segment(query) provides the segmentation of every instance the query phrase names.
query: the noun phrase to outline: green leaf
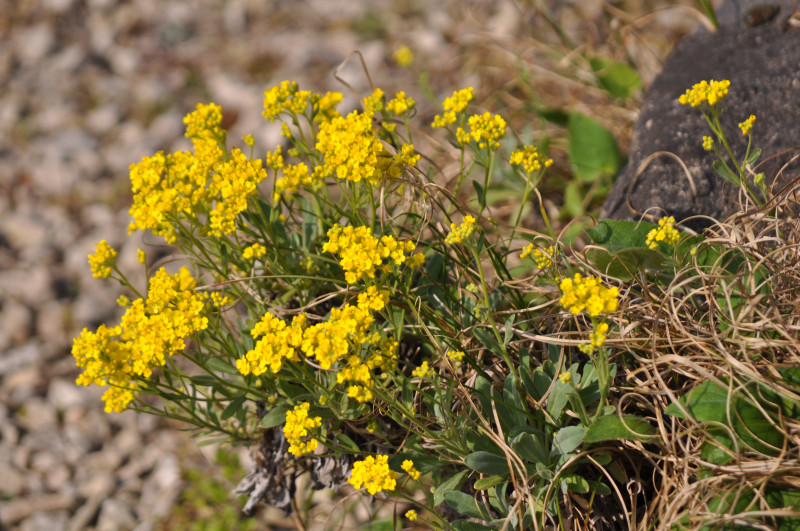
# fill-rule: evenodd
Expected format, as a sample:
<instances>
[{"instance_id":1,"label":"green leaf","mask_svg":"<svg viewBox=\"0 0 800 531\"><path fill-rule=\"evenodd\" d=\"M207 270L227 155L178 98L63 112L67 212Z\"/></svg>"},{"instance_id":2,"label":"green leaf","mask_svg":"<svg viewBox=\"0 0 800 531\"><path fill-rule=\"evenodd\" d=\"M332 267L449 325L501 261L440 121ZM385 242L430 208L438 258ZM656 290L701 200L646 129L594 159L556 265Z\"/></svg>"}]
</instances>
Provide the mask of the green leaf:
<instances>
[{"instance_id":1,"label":"green leaf","mask_svg":"<svg viewBox=\"0 0 800 531\"><path fill-rule=\"evenodd\" d=\"M625 281L630 280L641 270L648 271L662 271L672 269L672 260L659 251L647 248L630 248L612 252L602 249L591 249L587 251L587 257L592 264L606 275Z\"/></svg>"},{"instance_id":2,"label":"green leaf","mask_svg":"<svg viewBox=\"0 0 800 531\"><path fill-rule=\"evenodd\" d=\"M574 218L578 217L584 214L585 210L583 206L583 201L584 199L580 182L576 180L568 182L564 190L564 209L569 217Z\"/></svg>"},{"instance_id":3,"label":"green leaf","mask_svg":"<svg viewBox=\"0 0 800 531\"><path fill-rule=\"evenodd\" d=\"M568 490L573 492L580 493L588 493L590 490L590 486L587 480L580 476L573 474L566 474L562 476L562 478Z\"/></svg>"},{"instance_id":4,"label":"green leaf","mask_svg":"<svg viewBox=\"0 0 800 531\"><path fill-rule=\"evenodd\" d=\"M452 528L458 531L490 531L496 528L485 525L467 520L456 520L451 523Z\"/></svg>"},{"instance_id":5,"label":"green leaf","mask_svg":"<svg viewBox=\"0 0 800 531\"><path fill-rule=\"evenodd\" d=\"M584 439L587 430L581 426L569 426L560 429L555 435L553 441L553 447L551 451L551 455L563 455L571 452L580 446Z\"/></svg>"},{"instance_id":6,"label":"green leaf","mask_svg":"<svg viewBox=\"0 0 800 531\"><path fill-rule=\"evenodd\" d=\"M227 406L223 411L221 415L221 420L226 420L242 409L242 407L247 397L243 395L230 402Z\"/></svg>"},{"instance_id":7,"label":"green leaf","mask_svg":"<svg viewBox=\"0 0 800 531\"><path fill-rule=\"evenodd\" d=\"M587 228L586 233L590 237L594 244L598 245L610 250L616 250L633 247L642 247L646 248L646 241L648 232L657 227L649 223L643 222L627 221L605 219L598 221L595 227Z\"/></svg>"},{"instance_id":8,"label":"green leaf","mask_svg":"<svg viewBox=\"0 0 800 531\"><path fill-rule=\"evenodd\" d=\"M514 323L514 316L510 316L506 321L504 325L504 346L508 344L514 335L513 325Z\"/></svg>"},{"instance_id":9,"label":"green leaf","mask_svg":"<svg viewBox=\"0 0 800 531\"><path fill-rule=\"evenodd\" d=\"M439 505L444 499L444 494L446 493L460 488L465 478L470 472L469 470L463 470L443 480L436 488L434 492L434 506Z\"/></svg>"},{"instance_id":10,"label":"green leaf","mask_svg":"<svg viewBox=\"0 0 800 531\"><path fill-rule=\"evenodd\" d=\"M624 63L618 62L604 58L591 58L590 63L593 70L597 75L598 80L601 86L611 94L617 98L626 99L632 97L636 92L642 88L642 81L636 70Z\"/></svg>"},{"instance_id":11,"label":"green leaf","mask_svg":"<svg viewBox=\"0 0 800 531\"><path fill-rule=\"evenodd\" d=\"M474 498L468 494L458 491L451 491L444 493L444 499L450 507L459 513L471 517L481 519L485 518Z\"/></svg>"},{"instance_id":12,"label":"green leaf","mask_svg":"<svg viewBox=\"0 0 800 531\"><path fill-rule=\"evenodd\" d=\"M761 155L763 151L759 148L755 148L751 153L747 159L747 163L751 165L751 166L755 164L758 159Z\"/></svg>"},{"instance_id":13,"label":"green leaf","mask_svg":"<svg viewBox=\"0 0 800 531\"><path fill-rule=\"evenodd\" d=\"M261 419L261 426L265 428L272 428L284 423L285 421L285 413L292 408L286 405L282 405L274 408Z\"/></svg>"},{"instance_id":14,"label":"green leaf","mask_svg":"<svg viewBox=\"0 0 800 531\"><path fill-rule=\"evenodd\" d=\"M724 164L718 160L713 162L713 167L718 174L733 184L738 187L740 185L739 176L735 174Z\"/></svg>"},{"instance_id":15,"label":"green leaf","mask_svg":"<svg viewBox=\"0 0 800 531\"><path fill-rule=\"evenodd\" d=\"M658 431L645 420L637 416L631 415L625 415L621 417L614 415L599 418L588 428L583 442L589 443L607 440L613 440L630 439L644 441L648 439Z\"/></svg>"},{"instance_id":16,"label":"green leaf","mask_svg":"<svg viewBox=\"0 0 800 531\"><path fill-rule=\"evenodd\" d=\"M361 451L359 447L351 438L344 434L340 433L334 436L338 443L348 450L354 453L357 453Z\"/></svg>"},{"instance_id":17,"label":"green leaf","mask_svg":"<svg viewBox=\"0 0 800 531\"><path fill-rule=\"evenodd\" d=\"M475 481L474 486L475 490L485 490L494 486L502 483L508 481L508 476L506 475L504 476L496 475L479 479Z\"/></svg>"},{"instance_id":18,"label":"green leaf","mask_svg":"<svg viewBox=\"0 0 800 531\"><path fill-rule=\"evenodd\" d=\"M511 446L515 453L527 461L533 463L541 463L546 464L548 461L548 452L544 443L544 434L540 432L538 434L522 433L516 436L511 442Z\"/></svg>"},{"instance_id":19,"label":"green leaf","mask_svg":"<svg viewBox=\"0 0 800 531\"><path fill-rule=\"evenodd\" d=\"M523 426L527 423L527 419L523 409L523 405L518 392L515 375L509 375L504 383L503 396L502 401L495 400L495 406L503 428L506 433L519 426Z\"/></svg>"},{"instance_id":20,"label":"green leaf","mask_svg":"<svg viewBox=\"0 0 800 531\"><path fill-rule=\"evenodd\" d=\"M569 135L569 157L575 174L582 182L591 183L601 178L615 175L619 170L621 163L620 155L613 135L599 123L580 113L574 112L570 114L568 129Z\"/></svg>"},{"instance_id":21,"label":"green leaf","mask_svg":"<svg viewBox=\"0 0 800 531\"><path fill-rule=\"evenodd\" d=\"M568 401L568 395L572 390L571 386L562 382L559 380L554 386L548 398L547 405L547 411L552 417L557 419L561 414ZM572 366L569 372L572 372Z\"/></svg>"},{"instance_id":22,"label":"green leaf","mask_svg":"<svg viewBox=\"0 0 800 531\"><path fill-rule=\"evenodd\" d=\"M486 475L509 475L509 466L507 460L503 457L484 451L478 451L468 455L465 459L465 464L470 468Z\"/></svg>"}]
</instances>

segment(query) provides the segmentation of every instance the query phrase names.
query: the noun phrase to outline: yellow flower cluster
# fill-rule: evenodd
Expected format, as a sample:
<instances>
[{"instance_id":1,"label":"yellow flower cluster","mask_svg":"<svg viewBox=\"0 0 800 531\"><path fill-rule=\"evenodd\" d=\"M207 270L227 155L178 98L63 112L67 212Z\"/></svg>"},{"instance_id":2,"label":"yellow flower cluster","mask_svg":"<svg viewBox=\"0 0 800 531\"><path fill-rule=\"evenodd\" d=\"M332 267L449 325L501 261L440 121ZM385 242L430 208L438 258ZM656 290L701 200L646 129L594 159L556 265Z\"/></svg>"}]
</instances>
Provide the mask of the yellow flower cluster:
<instances>
[{"instance_id":1,"label":"yellow flower cluster","mask_svg":"<svg viewBox=\"0 0 800 531\"><path fill-rule=\"evenodd\" d=\"M321 124L317 140L316 148L323 157L322 175L326 177L334 175L339 179L345 179L355 182L366 180L374 185L379 183L382 176L378 170L378 157L383 153L384 149L380 141L373 132L372 119L372 113L360 113L354 111L345 117L337 117Z\"/></svg>"},{"instance_id":2,"label":"yellow flower cluster","mask_svg":"<svg viewBox=\"0 0 800 531\"><path fill-rule=\"evenodd\" d=\"M478 147L482 149L496 150L500 147L499 140L505 135L506 125L505 119L498 115L493 115L488 112L481 115L473 115L467 120L470 127L469 136L478 143ZM457 137L462 144L467 137L467 133L463 129L459 128L457 132Z\"/></svg>"},{"instance_id":3,"label":"yellow flower cluster","mask_svg":"<svg viewBox=\"0 0 800 531\"><path fill-rule=\"evenodd\" d=\"M386 103L386 109L387 111L396 115L402 115L414 108L415 102L412 98L406 96L405 92L403 91L396 93L395 98Z\"/></svg>"},{"instance_id":4,"label":"yellow flower cluster","mask_svg":"<svg viewBox=\"0 0 800 531\"><path fill-rule=\"evenodd\" d=\"M209 192L215 200L214 208L210 213L210 234L217 237L234 232L235 228L235 218L247 208L247 199L256 192L257 185L267 177L266 171L262 166L261 159L249 160L240 149L233 149L230 158L215 165L215 173L209 187Z\"/></svg>"},{"instance_id":5,"label":"yellow flower cluster","mask_svg":"<svg viewBox=\"0 0 800 531\"><path fill-rule=\"evenodd\" d=\"M668 244L676 244L680 239L680 234L674 227L675 219L671 215L658 220L659 227L648 232L646 240L646 245L651 249L657 249L658 245L658 242L664 242Z\"/></svg>"},{"instance_id":6,"label":"yellow flower cluster","mask_svg":"<svg viewBox=\"0 0 800 531\"><path fill-rule=\"evenodd\" d=\"M287 102L289 102L288 108L295 106L291 102L299 90L297 82L291 81L284 81L279 84L269 88L265 91L263 103L264 109L262 113L265 118L272 122L283 112L287 110ZM304 102L304 110L307 102Z\"/></svg>"},{"instance_id":7,"label":"yellow flower cluster","mask_svg":"<svg viewBox=\"0 0 800 531\"><path fill-rule=\"evenodd\" d=\"M462 224L457 226L454 222L449 225L451 230L445 239L445 243L452 244L460 243L471 235L475 229L475 218L468 215L463 218Z\"/></svg>"},{"instance_id":8,"label":"yellow flower cluster","mask_svg":"<svg viewBox=\"0 0 800 531\"><path fill-rule=\"evenodd\" d=\"M618 289L614 287L608 288L602 285L601 281L598 277L590 276L585 278L579 273L575 273L574 277L561 279L560 287L562 294L560 301L561 305L573 314L577 314L585 310L590 316L595 317L602 313L608 313L616 311L618 304Z\"/></svg>"},{"instance_id":9,"label":"yellow flower cluster","mask_svg":"<svg viewBox=\"0 0 800 531\"><path fill-rule=\"evenodd\" d=\"M316 94L312 94L312 108L315 122L325 122L341 115L336 109L336 105L343 99L343 95L337 91L332 92L327 92L323 95Z\"/></svg>"},{"instance_id":10,"label":"yellow flower cluster","mask_svg":"<svg viewBox=\"0 0 800 531\"><path fill-rule=\"evenodd\" d=\"M713 138L709 136L703 136L703 141L702 145L704 150L709 151L713 150L714 146Z\"/></svg>"},{"instance_id":11,"label":"yellow flower cluster","mask_svg":"<svg viewBox=\"0 0 800 531\"><path fill-rule=\"evenodd\" d=\"M373 236L369 228L364 226L358 227L334 225L327 233L328 240L323 246L323 251L340 255L340 264L345 273L345 279L349 284L353 284L365 277L371 279L375 277L376 268L383 265L383 259L389 259L396 266L402 265L409 257L405 256L415 248L413 241L400 242L391 236L382 236L380 240ZM419 260L412 256L409 262L412 266L418 264ZM391 271L391 265L386 264L386 268Z\"/></svg>"},{"instance_id":12,"label":"yellow flower cluster","mask_svg":"<svg viewBox=\"0 0 800 531\"><path fill-rule=\"evenodd\" d=\"M425 378L431 374L433 370L429 366L428 361L423 361L423 363L412 371L412 376L420 378Z\"/></svg>"},{"instance_id":13,"label":"yellow flower cluster","mask_svg":"<svg viewBox=\"0 0 800 531\"><path fill-rule=\"evenodd\" d=\"M224 137L224 132L221 128L222 116L222 110L220 106L214 103L208 104L198 103L195 111L187 115L183 120L186 127L185 137L196 139L218 141L222 141Z\"/></svg>"},{"instance_id":14,"label":"yellow flower cluster","mask_svg":"<svg viewBox=\"0 0 800 531\"><path fill-rule=\"evenodd\" d=\"M347 389L348 396L362 402L372 399L373 376L372 371L378 369L388 371L396 369L396 351L398 344L394 339L382 339L379 333L369 334L369 330L375 320L370 312L383 310L390 296L387 291L371 286L358 296L358 306L347 305L333 309L327 321L307 327L305 313L293 318L291 326L267 312L250 333L255 338L262 336L253 349L235 363L238 370L244 375L252 374L259 375L269 370L274 374L279 372L286 360L299 361L299 351L310 358L315 358L322 370L329 370L341 360L347 359L347 365L336 369L337 383L356 382Z\"/></svg>"},{"instance_id":15,"label":"yellow flower cluster","mask_svg":"<svg viewBox=\"0 0 800 531\"><path fill-rule=\"evenodd\" d=\"M446 127L448 125L456 122L456 115L464 111L472 100L474 100L474 90L471 86L452 93L454 94L443 101L443 107L445 111L442 116L436 115L432 124L434 128Z\"/></svg>"},{"instance_id":16,"label":"yellow flower cluster","mask_svg":"<svg viewBox=\"0 0 800 531\"><path fill-rule=\"evenodd\" d=\"M364 486L371 495L384 491L391 491L395 489L397 473L389 468L387 455L380 455L376 457L368 456L363 461L354 462L349 482L354 488L359 489Z\"/></svg>"},{"instance_id":17,"label":"yellow flower cluster","mask_svg":"<svg viewBox=\"0 0 800 531\"><path fill-rule=\"evenodd\" d=\"M260 258L266 254L266 249L263 245L256 243L245 248L242 253L243 258L247 260L252 260L256 258Z\"/></svg>"},{"instance_id":18,"label":"yellow flower cluster","mask_svg":"<svg viewBox=\"0 0 800 531\"><path fill-rule=\"evenodd\" d=\"M342 94L338 92L329 92L321 94L299 89L297 82L291 81L284 81L279 84L271 87L265 91L263 104L264 108L262 113L265 118L272 122L283 112L296 116L305 114L310 105L314 122L324 122L339 116L336 106L343 98ZM291 137L286 123L282 123L282 135Z\"/></svg>"},{"instance_id":19,"label":"yellow flower cluster","mask_svg":"<svg viewBox=\"0 0 800 531\"><path fill-rule=\"evenodd\" d=\"M545 269L551 266L552 262L551 258L555 250L553 246L550 246L544 251L534 248L534 244L530 243L521 253L520 258L523 259L528 256L532 256L536 264L539 269Z\"/></svg>"},{"instance_id":20,"label":"yellow flower cluster","mask_svg":"<svg viewBox=\"0 0 800 531\"><path fill-rule=\"evenodd\" d=\"M678 98L679 104L687 104L693 107L698 107L705 103L712 107L722 100L728 93L728 89L730 85L730 80L725 80L717 81L713 80L707 81L704 80L694 85Z\"/></svg>"},{"instance_id":21,"label":"yellow flower cluster","mask_svg":"<svg viewBox=\"0 0 800 531\"><path fill-rule=\"evenodd\" d=\"M237 360L236 365L241 374L245 375L252 374L258 376L269 370L274 374L280 371L285 360L298 361L296 349L300 347L303 339L303 333L306 323L306 317L304 313L294 317L291 326L287 326L286 322L273 316L271 313L267 312L251 331L252 338L260 338L252 350L248 351L243 357Z\"/></svg>"},{"instance_id":22,"label":"yellow flower cluster","mask_svg":"<svg viewBox=\"0 0 800 531\"><path fill-rule=\"evenodd\" d=\"M510 159L511 164L523 167L526 173L531 174L544 168L548 168L553 164L553 160L541 154L535 146L526 146L520 150L516 150L511 154Z\"/></svg>"},{"instance_id":23,"label":"yellow flower cluster","mask_svg":"<svg viewBox=\"0 0 800 531\"><path fill-rule=\"evenodd\" d=\"M193 141L193 152L178 152L166 155L161 151L130 167L130 179L134 200L129 212L133 219L129 227L129 232L148 229L172 243L176 242L175 225L183 219L197 221L199 213L208 215L207 233L216 236L233 232L235 218L246 208L247 197L255 193L257 185L267 176L260 160L249 160L239 149L234 149L227 160L221 146L224 142L225 133L220 126L222 115L220 106L198 104L197 110L186 116L187 134Z\"/></svg>"},{"instance_id":24,"label":"yellow flower cluster","mask_svg":"<svg viewBox=\"0 0 800 531\"><path fill-rule=\"evenodd\" d=\"M162 268L150 279L147 300L138 299L129 305L119 325L109 328L102 324L95 333L84 328L79 337L74 339L72 350L77 366L83 370L77 380L78 385L90 385L111 386L103 396L107 412L124 410L134 398L134 394L141 384L134 379L138 376L145 378L150 377L153 368L163 366L166 362L165 357L183 351L186 338L208 326L208 320L205 316L204 297L194 293L195 281L186 268L182 268L177 274L170 275Z\"/></svg>"},{"instance_id":25,"label":"yellow flower cluster","mask_svg":"<svg viewBox=\"0 0 800 531\"><path fill-rule=\"evenodd\" d=\"M743 135L747 135L751 133L753 125L756 119L756 115L750 115L745 121L738 124L739 127Z\"/></svg>"},{"instance_id":26,"label":"yellow flower cluster","mask_svg":"<svg viewBox=\"0 0 800 531\"><path fill-rule=\"evenodd\" d=\"M283 168L283 176L276 180L275 189L274 201L278 201L281 194L288 194L295 193L301 186L306 187L311 187L312 185L321 183L321 178L322 167L315 167L314 172L310 172L306 164L301 162L295 165L288 165Z\"/></svg>"},{"instance_id":27,"label":"yellow flower cluster","mask_svg":"<svg viewBox=\"0 0 800 531\"><path fill-rule=\"evenodd\" d=\"M96 250L94 254L87 255L93 277L98 278L108 278L112 272L112 268L118 255L117 251L107 244L106 240L102 240L96 244Z\"/></svg>"},{"instance_id":28,"label":"yellow flower cluster","mask_svg":"<svg viewBox=\"0 0 800 531\"><path fill-rule=\"evenodd\" d=\"M413 62L414 58L414 54L412 50L406 45L402 45L394 52L393 57L398 66L403 67L409 67Z\"/></svg>"},{"instance_id":29,"label":"yellow flower cluster","mask_svg":"<svg viewBox=\"0 0 800 531\"><path fill-rule=\"evenodd\" d=\"M457 363L460 363L463 359L465 355L466 354L462 351L449 351L447 354L448 357Z\"/></svg>"},{"instance_id":30,"label":"yellow flower cluster","mask_svg":"<svg viewBox=\"0 0 800 531\"><path fill-rule=\"evenodd\" d=\"M415 467L412 460L404 460L401 467L413 480L418 480L421 474Z\"/></svg>"},{"instance_id":31,"label":"yellow flower cluster","mask_svg":"<svg viewBox=\"0 0 800 531\"><path fill-rule=\"evenodd\" d=\"M405 517L410 521L415 521L418 519L418 515L416 511L412 509L410 510L409 510L405 513Z\"/></svg>"},{"instance_id":32,"label":"yellow flower cluster","mask_svg":"<svg viewBox=\"0 0 800 531\"><path fill-rule=\"evenodd\" d=\"M309 437L309 430L315 429L321 427L321 417L318 416L313 418L309 417L308 413L310 406L309 402L305 402L286 412L286 419L283 431L285 437L290 445L288 452L298 457L311 453L317 448L318 444L317 438Z\"/></svg>"},{"instance_id":33,"label":"yellow flower cluster","mask_svg":"<svg viewBox=\"0 0 800 531\"><path fill-rule=\"evenodd\" d=\"M564 371L566 372L562 372L559 376L559 380L564 384L568 384L572 381L572 377L571 372L567 371Z\"/></svg>"},{"instance_id":34,"label":"yellow flower cluster","mask_svg":"<svg viewBox=\"0 0 800 531\"><path fill-rule=\"evenodd\" d=\"M284 159L282 153L282 147L278 146L274 151L266 153L264 162L266 167L270 168L276 171L284 167Z\"/></svg>"},{"instance_id":35,"label":"yellow flower cluster","mask_svg":"<svg viewBox=\"0 0 800 531\"><path fill-rule=\"evenodd\" d=\"M137 261L141 264L145 264L146 260L146 252L141 249L137 249Z\"/></svg>"},{"instance_id":36,"label":"yellow flower cluster","mask_svg":"<svg viewBox=\"0 0 800 531\"><path fill-rule=\"evenodd\" d=\"M596 349L603 346L605 342L609 328L608 323L596 323L593 331L590 335L590 343L582 345L578 348L583 352L589 355L593 354Z\"/></svg>"}]
</instances>

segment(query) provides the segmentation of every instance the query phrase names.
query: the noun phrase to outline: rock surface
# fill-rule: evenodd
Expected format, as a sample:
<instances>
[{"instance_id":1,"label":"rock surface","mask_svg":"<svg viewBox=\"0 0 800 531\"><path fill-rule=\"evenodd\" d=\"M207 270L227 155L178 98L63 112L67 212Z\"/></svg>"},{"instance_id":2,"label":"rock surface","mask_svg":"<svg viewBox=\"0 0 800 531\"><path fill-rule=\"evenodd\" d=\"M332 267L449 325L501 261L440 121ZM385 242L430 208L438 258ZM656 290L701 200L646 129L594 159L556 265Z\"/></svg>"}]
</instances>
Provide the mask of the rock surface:
<instances>
[{"instance_id":1,"label":"rock surface","mask_svg":"<svg viewBox=\"0 0 800 531\"><path fill-rule=\"evenodd\" d=\"M746 148L746 142L737 125L753 113L757 118L753 130L753 145L763 150L761 161L773 156L767 163L756 168L755 172L764 172L769 183L782 171L777 186L798 174L800 163L790 161L797 155L800 141L800 28L789 23L792 1L768 2L744 0L727 0L719 10L720 29L713 34L702 27L679 42L666 62L663 71L653 82L634 128L629 163L619 176L604 205L601 216L619 219L639 219L645 211L656 218L669 214L680 220L693 216L708 216L720 220L735 212L740 198L738 189L718 175L711 165L718 157L702 148L702 136L712 134L699 110L678 103L678 97L698 81L729 79L731 83L729 94L725 99L721 122L734 152L741 158ZM709 225L709 219L695 218L686 224L696 230ZM650 156L659 152L673 153L685 164L689 176L676 158L666 154L658 155L644 165Z\"/></svg>"}]
</instances>

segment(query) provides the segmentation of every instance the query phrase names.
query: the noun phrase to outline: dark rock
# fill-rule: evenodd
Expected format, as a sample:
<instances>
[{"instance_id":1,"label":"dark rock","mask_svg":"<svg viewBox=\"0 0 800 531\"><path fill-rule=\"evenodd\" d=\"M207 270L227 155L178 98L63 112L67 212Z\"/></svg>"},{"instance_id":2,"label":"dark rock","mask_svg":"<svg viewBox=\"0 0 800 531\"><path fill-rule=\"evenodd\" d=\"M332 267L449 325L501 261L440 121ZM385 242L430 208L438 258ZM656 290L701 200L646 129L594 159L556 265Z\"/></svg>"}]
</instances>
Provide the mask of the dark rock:
<instances>
[{"instance_id":1,"label":"dark rock","mask_svg":"<svg viewBox=\"0 0 800 531\"><path fill-rule=\"evenodd\" d=\"M653 82L634 128L629 164L620 174L602 209L601 216L616 219L640 219L645 211L656 218L669 214L680 220L693 216L708 216L720 220L734 213L741 203L740 190L717 174L712 166L718 156L702 149L702 136L713 136L699 109L677 103L679 96L694 84L703 80L729 79L731 83L721 116L723 129L735 154L741 158L746 150L746 139L736 126L751 114L758 116L753 129L753 146L764 150L760 161L769 160L756 168L756 172L765 172L768 185L778 176L775 189L798 173L800 162L788 162L798 153L791 150L800 146L800 32L790 20L792 1L727 0L719 10L720 29L713 34L702 27L679 42L666 62L663 71ZM688 227L698 230L710 225L710 220L699 218L685 223ZM657 152L674 153L686 166L692 182L676 158L668 155L656 156L643 166L648 157Z\"/></svg>"}]
</instances>

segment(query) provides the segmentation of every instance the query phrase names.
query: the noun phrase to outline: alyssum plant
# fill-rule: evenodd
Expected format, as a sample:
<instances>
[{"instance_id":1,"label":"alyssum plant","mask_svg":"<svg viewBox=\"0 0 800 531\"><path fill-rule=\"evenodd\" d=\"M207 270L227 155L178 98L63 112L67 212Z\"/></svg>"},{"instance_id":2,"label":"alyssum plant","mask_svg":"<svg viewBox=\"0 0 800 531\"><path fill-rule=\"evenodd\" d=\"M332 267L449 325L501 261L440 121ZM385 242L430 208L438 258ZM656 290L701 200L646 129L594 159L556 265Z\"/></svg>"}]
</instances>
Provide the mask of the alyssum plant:
<instances>
[{"instance_id":1,"label":"alyssum plant","mask_svg":"<svg viewBox=\"0 0 800 531\"><path fill-rule=\"evenodd\" d=\"M416 103L402 92L388 99L379 88L363 100L362 109L342 116L337 110L342 94L301 91L295 82L284 82L265 91L263 115L280 122L288 147L254 159L252 136L243 137L240 147L229 147L219 105L200 105L184 119L193 151L155 154L131 166L133 230L149 231L178 248L173 265L148 271L148 286L134 286L115 262L116 251L103 241L89 258L94 276L119 280L132 294L118 301L126 310L119 324L81 332L72 350L81 372L78 384L107 386L103 399L108 412L130 409L185 421L207 439L253 445L256 468L238 489L251 495L248 511L262 500L305 517L306 505L295 500L295 479L309 473L314 488L338 488L348 484L381 499L396 498L395 513L443 529L531 529L589 518L598 499L612 500L631 523L644 517L621 483L615 456L629 448L620 441L657 442L657 428L635 407L628 412L614 392L618 369L607 340L626 318L620 304L634 287L631 277L663 282L663 272L679 270L703 239L682 237L667 218L660 225L608 223L589 232L599 248L585 260L565 253L555 234L539 234L517 227L523 210L552 161L534 146L518 146L507 155L507 124L499 115L468 113L474 92L468 87L447 98L432 127L447 129L459 168L451 190L440 173L422 162L412 135ZM489 192L500 168L525 185L518 212L506 224L490 217ZM474 195L459 190L470 179Z\"/></svg>"}]
</instances>

